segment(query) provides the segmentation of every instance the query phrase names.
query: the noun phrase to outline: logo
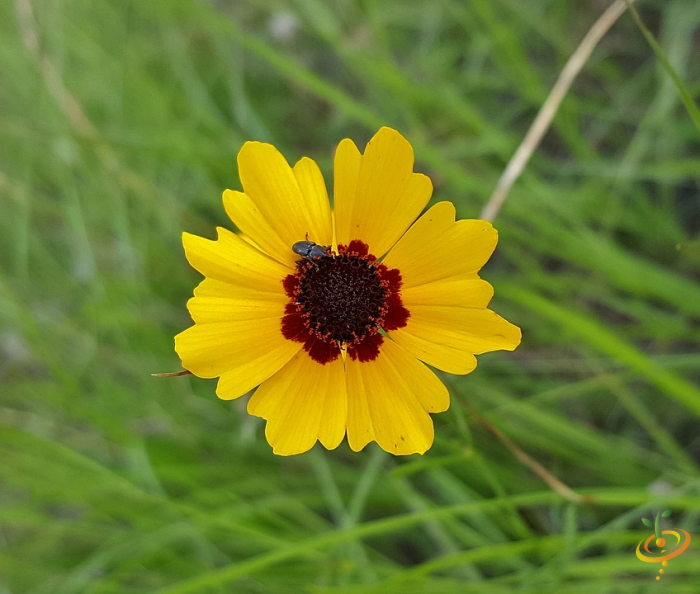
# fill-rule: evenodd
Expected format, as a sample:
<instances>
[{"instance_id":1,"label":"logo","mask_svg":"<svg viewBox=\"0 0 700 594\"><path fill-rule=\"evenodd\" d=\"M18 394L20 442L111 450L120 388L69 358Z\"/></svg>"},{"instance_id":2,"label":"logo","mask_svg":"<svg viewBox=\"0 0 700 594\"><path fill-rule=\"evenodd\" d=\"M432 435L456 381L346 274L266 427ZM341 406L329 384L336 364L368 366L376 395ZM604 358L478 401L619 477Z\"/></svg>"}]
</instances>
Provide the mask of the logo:
<instances>
[{"instance_id":1,"label":"logo","mask_svg":"<svg viewBox=\"0 0 700 594\"><path fill-rule=\"evenodd\" d=\"M636 552L637 557L642 561L648 563L661 563L662 567L659 571L659 574L664 574L666 566L668 568L668 561L678 556L686 550L691 540L689 533L682 529L666 530L661 531L659 524L659 517L668 517L673 511L669 509L664 511L657 513L654 523L643 517L642 522L647 526L654 529L654 533L645 540L640 541L637 547ZM660 575L655 578L660 581Z\"/></svg>"}]
</instances>

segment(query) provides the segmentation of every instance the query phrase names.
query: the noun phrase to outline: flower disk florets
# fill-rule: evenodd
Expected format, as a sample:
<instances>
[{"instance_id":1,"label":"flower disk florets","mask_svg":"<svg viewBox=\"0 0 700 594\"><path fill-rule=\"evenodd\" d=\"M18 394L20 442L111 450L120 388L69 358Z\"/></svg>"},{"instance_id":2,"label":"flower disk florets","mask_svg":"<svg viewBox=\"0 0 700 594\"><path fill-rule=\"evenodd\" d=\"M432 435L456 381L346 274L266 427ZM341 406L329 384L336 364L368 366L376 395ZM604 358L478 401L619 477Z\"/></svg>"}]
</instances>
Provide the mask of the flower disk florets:
<instances>
[{"instance_id":1,"label":"flower disk florets","mask_svg":"<svg viewBox=\"0 0 700 594\"><path fill-rule=\"evenodd\" d=\"M296 273L285 278L284 283L285 290L290 299L282 323L282 332L286 338L303 343L312 358L322 364L335 360L345 346L352 358L367 362L376 358L383 340L379 330L397 329L406 325L410 312L402 305L400 296L401 278L399 271L378 263L375 256L368 253L368 245L356 240L345 246L338 246L338 254L333 254L329 249L323 257L298 260Z\"/></svg>"}]
</instances>

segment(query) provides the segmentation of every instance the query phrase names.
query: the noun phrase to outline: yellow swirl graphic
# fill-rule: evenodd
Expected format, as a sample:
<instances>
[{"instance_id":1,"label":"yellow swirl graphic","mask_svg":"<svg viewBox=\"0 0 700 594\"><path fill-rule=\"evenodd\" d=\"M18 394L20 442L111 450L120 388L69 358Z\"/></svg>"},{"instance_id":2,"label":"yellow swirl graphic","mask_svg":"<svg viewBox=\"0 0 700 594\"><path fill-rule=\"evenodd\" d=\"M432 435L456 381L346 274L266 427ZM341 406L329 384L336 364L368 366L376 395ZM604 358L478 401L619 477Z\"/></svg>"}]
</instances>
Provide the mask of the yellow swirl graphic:
<instances>
[{"instance_id":1,"label":"yellow swirl graphic","mask_svg":"<svg viewBox=\"0 0 700 594\"><path fill-rule=\"evenodd\" d=\"M676 540L676 544L669 547L674 549L670 552L666 549L661 550L656 554L649 550L649 544L655 537L655 533L648 537L645 542L643 539L638 545L636 550L636 554L639 559L648 563L655 563L667 561L678 556L687 549L691 539L689 533L682 529L666 530L661 533L664 535L675 536ZM666 539L660 538L655 544L660 548L666 545ZM642 546L649 556L645 555L641 550Z\"/></svg>"}]
</instances>

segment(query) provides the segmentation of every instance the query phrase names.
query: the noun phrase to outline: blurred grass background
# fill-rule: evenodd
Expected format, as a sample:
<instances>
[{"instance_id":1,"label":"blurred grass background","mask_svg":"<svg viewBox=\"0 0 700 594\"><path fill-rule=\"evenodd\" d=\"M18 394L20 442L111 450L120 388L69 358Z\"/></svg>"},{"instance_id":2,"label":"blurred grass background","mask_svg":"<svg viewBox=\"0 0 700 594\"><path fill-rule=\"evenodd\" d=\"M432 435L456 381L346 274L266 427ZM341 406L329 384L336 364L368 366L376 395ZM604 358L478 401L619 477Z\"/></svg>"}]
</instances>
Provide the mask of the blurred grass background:
<instances>
[{"instance_id":1,"label":"blurred grass background","mask_svg":"<svg viewBox=\"0 0 700 594\"><path fill-rule=\"evenodd\" d=\"M451 411L435 416L436 444L426 455L395 459L373 445L356 455L346 447L289 458L273 457L260 421L245 415L245 401L217 401L214 382L193 378L153 379L149 373L179 369L172 336L191 324L184 305L200 276L187 265L179 242L182 230L213 238L215 224L229 226L220 199L223 188L239 188L234 156L246 139L274 142L292 163L305 154L317 160L330 182L333 147L346 136L363 145L381 124L396 127L415 145L417 168L434 178L436 200L452 200L461 218L476 218L563 66L608 2L487 0L416 2L295 0L93 2L86 0L14 0L0 3L0 590L4 593L444 593L697 593L700 574L700 307L700 138L673 85L630 15L625 13L595 50L496 221L501 244L482 274L497 288L492 308L523 328L524 341L516 352L483 355L473 375L445 378L453 395ZM637 8L692 97L700 96L700 4L693 0L649 0ZM640 521L667 507L675 511L664 526L686 528L694 541L656 583L658 565L639 562L634 548L649 532ZM590 499L575 505L551 490L483 426L480 414L564 483Z\"/></svg>"}]
</instances>

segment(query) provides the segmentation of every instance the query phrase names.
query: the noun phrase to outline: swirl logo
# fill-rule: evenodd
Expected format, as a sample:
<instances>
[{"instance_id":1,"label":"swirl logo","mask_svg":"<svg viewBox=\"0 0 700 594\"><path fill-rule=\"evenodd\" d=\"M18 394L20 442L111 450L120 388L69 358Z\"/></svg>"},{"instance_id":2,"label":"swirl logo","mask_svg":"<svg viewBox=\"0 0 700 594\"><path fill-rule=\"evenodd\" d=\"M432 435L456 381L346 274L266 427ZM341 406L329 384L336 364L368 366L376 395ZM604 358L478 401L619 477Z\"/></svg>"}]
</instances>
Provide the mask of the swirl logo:
<instances>
[{"instance_id":1,"label":"swirl logo","mask_svg":"<svg viewBox=\"0 0 700 594\"><path fill-rule=\"evenodd\" d=\"M654 528L654 533L645 540L640 541L637 547L636 552L637 557L642 561L648 563L661 563L662 567L659 571L659 574L664 574L665 569L668 565L668 561L678 556L686 550L691 540L689 533L684 530L679 528L672 530L660 530L659 522L659 518L669 516L673 511L669 509L657 514L654 523L644 517L642 521L646 526ZM660 581L660 575L655 578Z\"/></svg>"}]
</instances>

